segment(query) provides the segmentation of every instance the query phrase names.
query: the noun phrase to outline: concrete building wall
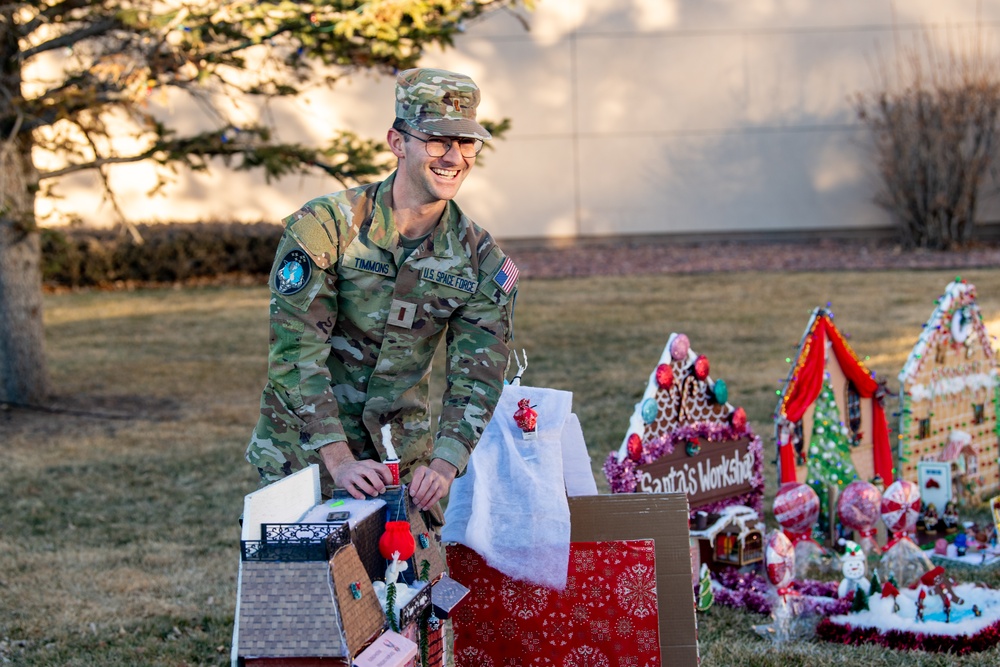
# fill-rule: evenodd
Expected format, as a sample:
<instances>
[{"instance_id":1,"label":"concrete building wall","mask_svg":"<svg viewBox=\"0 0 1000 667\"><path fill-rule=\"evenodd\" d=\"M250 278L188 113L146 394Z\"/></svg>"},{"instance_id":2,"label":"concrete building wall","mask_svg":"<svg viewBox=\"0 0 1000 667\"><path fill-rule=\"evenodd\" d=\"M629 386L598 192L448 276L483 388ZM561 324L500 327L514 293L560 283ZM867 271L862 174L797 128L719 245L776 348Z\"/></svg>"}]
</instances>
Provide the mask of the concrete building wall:
<instances>
[{"instance_id":1,"label":"concrete building wall","mask_svg":"<svg viewBox=\"0 0 1000 667\"><path fill-rule=\"evenodd\" d=\"M502 238L589 237L625 234L682 234L874 230L892 225L889 216L872 202L877 186L868 132L857 120L852 97L875 86L879 59L892 57L893 47L926 30L939 37L966 35L978 24L988 49L1000 47L1000 3L983 0L844 0L836 4L814 0L539 0L536 12L524 15L530 30L511 12L497 12L469 26L452 51L428 54L423 63L469 73L483 88L482 118L511 118L512 129L467 180L458 200L469 214ZM217 169L211 176L181 176L165 200L148 200L140 166L117 169L112 178L128 192L122 203L133 219L211 219L276 220L310 197L341 187L327 178L292 178L267 186L254 176ZM291 108L276 107L285 137L319 139L338 126L381 138L392 119L392 77L364 77L345 82L332 93L318 93ZM96 187L77 180L69 203L88 218L101 217ZM984 202L979 218L1000 221L1000 205L995 197Z\"/></svg>"}]
</instances>

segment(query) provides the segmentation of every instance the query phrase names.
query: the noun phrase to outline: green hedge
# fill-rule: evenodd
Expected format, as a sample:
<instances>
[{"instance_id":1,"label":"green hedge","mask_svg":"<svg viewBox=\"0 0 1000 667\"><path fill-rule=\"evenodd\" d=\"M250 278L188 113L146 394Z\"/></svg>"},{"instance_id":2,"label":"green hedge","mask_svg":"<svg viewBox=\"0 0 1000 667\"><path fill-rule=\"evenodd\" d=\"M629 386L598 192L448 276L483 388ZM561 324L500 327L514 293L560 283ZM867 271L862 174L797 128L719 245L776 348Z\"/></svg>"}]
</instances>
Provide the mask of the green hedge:
<instances>
[{"instance_id":1,"label":"green hedge","mask_svg":"<svg viewBox=\"0 0 1000 667\"><path fill-rule=\"evenodd\" d=\"M144 242L138 243L129 235L116 230L85 228L45 228L41 231L43 283L50 286L75 287L106 286L124 283L172 283L236 275L260 276L269 274L283 226L269 223L173 223L135 226Z\"/></svg>"}]
</instances>

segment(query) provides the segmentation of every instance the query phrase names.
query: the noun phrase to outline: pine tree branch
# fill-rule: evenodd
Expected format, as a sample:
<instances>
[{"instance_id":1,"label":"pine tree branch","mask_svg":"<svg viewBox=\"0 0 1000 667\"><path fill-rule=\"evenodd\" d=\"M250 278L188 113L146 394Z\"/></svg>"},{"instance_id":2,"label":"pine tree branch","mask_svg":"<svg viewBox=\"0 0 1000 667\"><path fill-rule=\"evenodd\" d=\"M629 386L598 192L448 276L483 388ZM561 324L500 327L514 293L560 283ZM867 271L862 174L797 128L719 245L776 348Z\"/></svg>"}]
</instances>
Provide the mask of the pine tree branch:
<instances>
[{"instance_id":1,"label":"pine tree branch","mask_svg":"<svg viewBox=\"0 0 1000 667\"><path fill-rule=\"evenodd\" d=\"M81 9L90 5L89 0L64 0L61 2L47 7L31 20L22 26L22 34L27 35L32 33L44 24L59 22L75 9Z\"/></svg>"},{"instance_id":2,"label":"pine tree branch","mask_svg":"<svg viewBox=\"0 0 1000 667\"><path fill-rule=\"evenodd\" d=\"M88 26L76 31L62 35L21 52L18 57L21 61L25 61L41 53L61 48L70 47L84 40L106 34L111 30L122 25L116 18L105 18Z\"/></svg>"}]
</instances>

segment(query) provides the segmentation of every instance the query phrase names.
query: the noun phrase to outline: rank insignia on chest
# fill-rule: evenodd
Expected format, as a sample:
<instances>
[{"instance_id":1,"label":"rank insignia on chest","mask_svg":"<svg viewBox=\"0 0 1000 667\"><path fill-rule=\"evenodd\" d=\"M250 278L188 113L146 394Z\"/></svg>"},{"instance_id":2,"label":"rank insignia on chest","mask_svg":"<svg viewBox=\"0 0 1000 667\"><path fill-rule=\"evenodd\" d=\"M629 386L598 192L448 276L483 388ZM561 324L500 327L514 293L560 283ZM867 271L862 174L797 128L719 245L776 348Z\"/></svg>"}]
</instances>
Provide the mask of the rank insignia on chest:
<instances>
[{"instance_id":1,"label":"rank insignia on chest","mask_svg":"<svg viewBox=\"0 0 1000 667\"><path fill-rule=\"evenodd\" d=\"M391 304L387 324L404 328L411 328L416 314L416 304L394 299Z\"/></svg>"},{"instance_id":2,"label":"rank insignia on chest","mask_svg":"<svg viewBox=\"0 0 1000 667\"><path fill-rule=\"evenodd\" d=\"M286 296L294 294L302 290L309 281L311 274L311 262L301 249L295 249L288 252L281 261L274 277L273 288L279 295Z\"/></svg>"}]
</instances>

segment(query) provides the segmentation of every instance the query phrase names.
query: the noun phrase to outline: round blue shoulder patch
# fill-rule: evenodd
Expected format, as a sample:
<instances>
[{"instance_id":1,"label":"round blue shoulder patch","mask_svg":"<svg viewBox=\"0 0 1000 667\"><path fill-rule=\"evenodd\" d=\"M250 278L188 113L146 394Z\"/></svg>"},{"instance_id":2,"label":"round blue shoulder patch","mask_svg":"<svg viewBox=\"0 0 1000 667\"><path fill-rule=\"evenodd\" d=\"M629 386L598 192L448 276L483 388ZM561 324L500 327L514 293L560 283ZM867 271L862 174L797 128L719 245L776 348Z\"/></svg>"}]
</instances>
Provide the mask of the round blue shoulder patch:
<instances>
[{"instance_id":1,"label":"round blue shoulder patch","mask_svg":"<svg viewBox=\"0 0 1000 667\"><path fill-rule=\"evenodd\" d=\"M288 296L294 294L302 290L309 281L311 274L311 262L304 252L298 248L288 252L281 261L274 277L274 289L279 295Z\"/></svg>"}]
</instances>

